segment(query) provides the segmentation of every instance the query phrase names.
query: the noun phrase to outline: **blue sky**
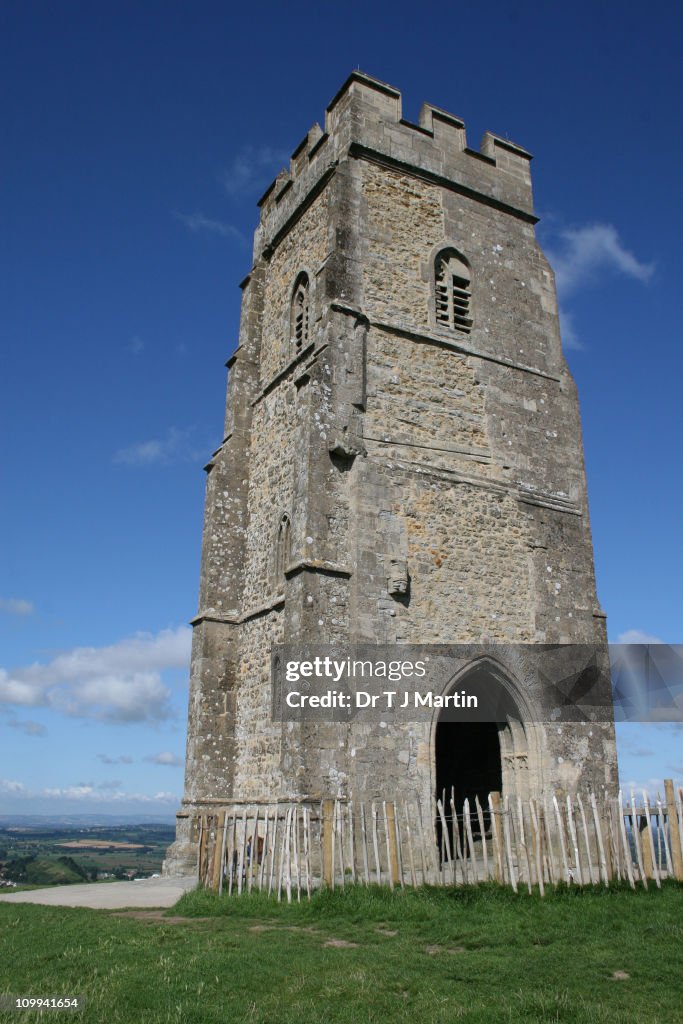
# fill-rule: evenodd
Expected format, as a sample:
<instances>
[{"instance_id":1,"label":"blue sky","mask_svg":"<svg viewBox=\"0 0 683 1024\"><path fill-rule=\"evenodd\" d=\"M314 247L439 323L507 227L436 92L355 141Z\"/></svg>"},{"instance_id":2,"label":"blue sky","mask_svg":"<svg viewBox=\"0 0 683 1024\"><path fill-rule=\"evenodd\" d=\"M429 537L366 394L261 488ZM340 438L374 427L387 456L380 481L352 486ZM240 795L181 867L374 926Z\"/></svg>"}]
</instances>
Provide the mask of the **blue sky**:
<instances>
[{"instance_id":1,"label":"blue sky","mask_svg":"<svg viewBox=\"0 0 683 1024\"><path fill-rule=\"evenodd\" d=\"M39 3L5 2L0 13L3 53L2 397L2 475L0 581L0 813L118 812L173 815L182 790L190 619L196 609L204 481L201 467L222 436L226 359L236 344L240 281L248 270L258 197L353 68L358 67L402 89L405 116L414 120L425 99L464 118L473 147L487 128L531 149L540 238L558 273L565 348L580 391L599 592L613 642L625 633L681 642L681 296L680 101L683 93L678 48L683 16L674 3L651 3L646 11L620 3L501 3L419 7L404 2L234 5L206 2ZM624 783L683 777L682 732L669 725L621 726L620 749Z\"/></svg>"}]
</instances>

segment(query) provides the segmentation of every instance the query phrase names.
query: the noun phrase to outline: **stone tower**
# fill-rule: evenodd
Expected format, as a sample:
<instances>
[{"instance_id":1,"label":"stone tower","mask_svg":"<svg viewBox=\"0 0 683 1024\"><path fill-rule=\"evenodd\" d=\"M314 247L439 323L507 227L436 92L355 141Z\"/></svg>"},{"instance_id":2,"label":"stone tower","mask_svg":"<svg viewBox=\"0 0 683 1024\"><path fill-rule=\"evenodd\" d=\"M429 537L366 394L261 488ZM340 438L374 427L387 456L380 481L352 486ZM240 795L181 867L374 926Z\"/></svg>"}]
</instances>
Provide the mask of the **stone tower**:
<instances>
[{"instance_id":1,"label":"stone tower","mask_svg":"<svg viewBox=\"0 0 683 1024\"><path fill-rule=\"evenodd\" d=\"M606 644L605 620L596 595L577 394L562 353L553 274L535 238L529 152L488 132L479 151L469 149L462 120L426 103L416 125L403 119L398 90L355 71L327 108L324 131L315 124L261 200L251 271L244 281L239 344L230 361L224 439L208 466L199 612L194 621L185 796L166 870L195 866L192 818L227 802L415 792L428 800L438 784L438 723L381 729L378 725L283 723L271 720L270 645L284 641L397 643ZM502 679L516 697L520 720L460 739L487 776L482 783L509 790L613 783L617 766L612 724L556 728L543 722L541 685L521 657L505 663L478 660L473 669Z\"/></svg>"}]
</instances>

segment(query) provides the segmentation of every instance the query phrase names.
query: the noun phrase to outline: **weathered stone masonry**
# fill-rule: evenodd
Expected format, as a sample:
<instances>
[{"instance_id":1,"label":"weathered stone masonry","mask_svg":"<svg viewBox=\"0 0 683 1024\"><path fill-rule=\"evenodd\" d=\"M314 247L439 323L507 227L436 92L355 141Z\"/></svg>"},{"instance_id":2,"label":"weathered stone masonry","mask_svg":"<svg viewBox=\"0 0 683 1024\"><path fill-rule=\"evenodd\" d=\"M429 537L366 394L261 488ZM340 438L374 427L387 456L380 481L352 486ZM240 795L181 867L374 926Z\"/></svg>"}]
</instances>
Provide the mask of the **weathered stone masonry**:
<instances>
[{"instance_id":1,"label":"weathered stone masonry","mask_svg":"<svg viewBox=\"0 0 683 1024\"><path fill-rule=\"evenodd\" d=\"M468 149L462 120L426 104L416 126L402 119L400 92L361 73L353 73L327 109L324 131L315 125L262 199L251 272L244 282L239 344L230 362L225 437L208 468L199 611L194 621L185 795L167 871L195 866L191 821L196 814L227 802L411 793L429 801L435 786L434 727L279 723L270 720L270 645L279 641L439 643L605 643L605 623L596 596L577 395L561 349L553 274L535 239L529 154L517 145L486 132L480 152ZM528 721L519 725L516 753L507 755L502 781L508 790L612 783L617 765L612 725L557 728ZM461 302L460 328L438 320L435 260L447 249L468 279L453 279L452 302ZM543 710L543 693L522 662L502 667L522 707ZM307 319L293 338L292 301L299 280Z\"/></svg>"}]
</instances>

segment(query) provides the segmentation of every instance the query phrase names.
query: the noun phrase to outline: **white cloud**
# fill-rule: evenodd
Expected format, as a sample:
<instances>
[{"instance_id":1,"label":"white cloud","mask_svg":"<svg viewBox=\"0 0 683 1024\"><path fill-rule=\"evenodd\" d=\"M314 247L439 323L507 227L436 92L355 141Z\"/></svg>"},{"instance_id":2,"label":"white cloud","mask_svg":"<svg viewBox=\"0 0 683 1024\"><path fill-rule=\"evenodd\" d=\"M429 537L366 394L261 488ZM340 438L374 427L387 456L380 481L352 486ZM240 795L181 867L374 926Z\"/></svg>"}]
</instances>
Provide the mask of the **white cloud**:
<instances>
[{"instance_id":1,"label":"white cloud","mask_svg":"<svg viewBox=\"0 0 683 1024\"><path fill-rule=\"evenodd\" d=\"M582 288L600 284L606 276L611 274L622 275L643 283L647 282L654 272L654 264L642 262L623 244L615 227L609 224L594 224L578 228L566 229L554 233L554 240L545 246L547 256L554 269L560 305L560 314L562 341L565 349L579 350L584 348L571 314L567 307L567 300Z\"/></svg>"},{"instance_id":2,"label":"white cloud","mask_svg":"<svg viewBox=\"0 0 683 1024\"><path fill-rule=\"evenodd\" d=\"M122 755L113 757L101 753L97 755L98 760L107 765L126 764L133 764L133 758L126 755Z\"/></svg>"},{"instance_id":3,"label":"white cloud","mask_svg":"<svg viewBox=\"0 0 683 1024\"><path fill-rule=\"evenodd\" d=\"M24 814L37 812L43 814L64 811L66 806L76 804L87 807L89 813L100 811L105 807L119 812L136 813L144 807L146 815L156 810L165 814L179 805L181 799L177 793L169 791L159 791L152 793L130 792L121 789L121 780L106 780L98 784L91 782L79 782L69 785L47 787L33 790L28 788L23 782L13 779L0 778L0 797L4 798L4 815L12 807Z\"/></svg>"},{"instance_id":4,"label":"white cloud","mask_svg":"<svg viewBox=\"0 0 683 1024\"><path fill-rule=\"evenodd\" d=\"M25 735L32 736L44 736L48 733L46 727L40 723L30 720L10 720L6 723L11 727L21 730Z\"/></svg>"},{"instance_id":5,"label":"white cloud","mask_svg":"<svg viewBox=\"0 0 683 1024\"><path fill-rule=\"evenodd\" d=\"M137 335L133 336L128 344L127 348L130 353L136 356L141 354L145 348L145 342Z\"/></svg>"},{"instance_id":6,"label":"white cloud","mask_svg":"<svg viewBox=\"0 0 683 1024\"><path fill-rule=\"evenodd\" d=\"M76 785L60 788L47 788L43 790L41 795L53 798L55 797L75 799L84 799L96 794L93 785L80 783Z\"/></svg>"},{"instance_id":7,"label":"white cloud","mask_svg":"<svg viewBox=\"0 0 683 1024\"><path fill-rule=\"evenodd\" d=\"M658 796L662 798L664 790L663 778L649 778L638 780L630 780L620 783L622 791L622 796L624 800L630 801L631 796L631 792L635 793L637 802L639 805L643 792L647 793L649 802L654 801ZM674 778L676 784L679 781Z\"/></svg>"},{"instance_id":8,"label":"white cloud","mask_svg":"<svg viewBox=\"0 0 683 1024\"><path fill-rule=\"evenodd\" d=\"M584 347L578 335L574 322L573 316L565 307L559 307L559 313L561 328L561 336L564 349L582 350Z\"/></svg>"},{"instance_id":9,"label":"white cloud","mask_svg":"<svg viewBox=\"0 0 683 1024\"><path fill-rule=\"evenodd\" d=\"M208 218L200 212L192 214L185 214L174 211L174 217L183 224L193 233L202 232L207 232L217 234L223 237L235 239L244 245L246 241L245 237L241 231L231 224L212 218Z\"/></svg>"},{"instance_id":10,"label":"white cloud","mask_svg":"<svg viewBox=\"0 0 683 1024\"><path fill-rule=\"evenodd\" d=\"M166 751L145 757L146 761L160 765L169 766L178 766L184 763L182 758L170 752Z\"/></svg>"},{"instance_id":11,"label":"white cloud","mask_svg":"<svg viewBox=\"0 0 683 1024\"><path fill-rule=\"evenodd\" d=\"M232 197L238 197L251 193L264 187L272 180L283 165L290 165L286 152L265 146L259 147L245 146L232 160L221 177L222 184L228 194Z\"/></svg>"},{"instance_id":12,"label":"white cloud","mask_svg":"<svg viewBox=\"0 0 683 1024\"><path fill-rule=\"evenodd\" d=\"M27 616L33 614L35 609L33 603L27 600L14 598L0 598L0 610L12 615Z\"/></svg>"},{"instance_id":13,"label":"white cloud","mask_svg":"<svg viewBox=\"0 0 683 1024\"><path fill-rule=\"evenodd\" d=\"M644 283L648 281L654 272L654 264L640 262L623 244L615 228L608 224L596 224L579 228L562 230L558 237L558 245L547 248L547 255L555 271L558 293L563 299L585 285L599 283L605 273L615 272L632 278Z\"/></svg>"},{"instance_id":14,"label":"white cloud","mask_svg":"<svg viewBox=\"0 0 683 1024\"><path fill-rule=\"evenodd\" d=\"M114 453L113 462L133 466L142 466L154 464L166 464L185 461L194 461L200 459L205 453L191 444L189 439L193 429L180 430L172 427L168 431L166 437L137 442Z\"/></svg>"},{"instance_id":15,"label":"white cloud","mask_svg":"<svg viewBox=\"0 0 683 1024\"><path fill-rule=\"evenodd\" d=\"M112 721L129 722L151 720L164 720L171 716L169 701L170 691L162 682L157 672L110 674L73 681L68 688L56 689L50 695L52 708L73 717L91 717Z\"/></svg>"},{"instance_id":16,"label":"white cloud","mask_svg":"<svg viewBox=\"0 0 683 1024\"><path fill-rule=\"evenodd\" d=\"M45 798L57 800L73 800L81 802L94 802L98 804L131 802L144 804L161 803L168 803L175 804L179 802L179 798L177 794L165 791L154 794L129 793L116 789L110 791L88 784L78 784L70 786L47 788L29 795L33 798Z\"/></svg>"},{"instance_id":17,"label":"white cloud","mask_svg":"<svg viewBox=\"0 0 683 1024\"><path fill-rule=\"evenodd\" d=\"M15 780L0 778L0 794L5 795L22 795L26 793L26 788L23 783Z\"/></svg>"},{"instance_id":18,"label":"white cloud","mask_svg":"<svg viewBox=\"0 0 683 1024\"><path fill-rule=\"evenodd\" d=\"M620 644L662 644L663 642L660 638L637 629L633 629L624 632L619 635L617 641Z\"/></svg>"},{"instance_id":19,"label":"white cloud","mask_svg":"<svg viewBox=\"0 0 683 1024\"><path fill-rule=\"evenodd\" d=\"M162 682L160 674L164 669L188 667L192 630L182 625L174 630L163 630L155 635L140 633L107 647L78 647L60 654L47 664L37 664L9 671L0 669L0 702L28 707L45 706L71 716L115 722L159 721L171 717L170 692Z\"/></svg>"},{"instance_id":20,"label":"white cloud","mask_svg":"<svg viewBox=\"0 0 683 1024\"><path fill-rule=\"evenodd\" d=\"M256 195L266 187L283 165L288 165L287 153L265 146L257 147L249 145L243 148L235 155L219 178L226 193L234 200L240 200L246 196ZM173 216L189 230L194 233L209 233L236 241L242 246L247 247L248 241L243 232L233 224L217 218L206 216L201 210L189 214L174 211Z\"/></svg>"}]
</instances>

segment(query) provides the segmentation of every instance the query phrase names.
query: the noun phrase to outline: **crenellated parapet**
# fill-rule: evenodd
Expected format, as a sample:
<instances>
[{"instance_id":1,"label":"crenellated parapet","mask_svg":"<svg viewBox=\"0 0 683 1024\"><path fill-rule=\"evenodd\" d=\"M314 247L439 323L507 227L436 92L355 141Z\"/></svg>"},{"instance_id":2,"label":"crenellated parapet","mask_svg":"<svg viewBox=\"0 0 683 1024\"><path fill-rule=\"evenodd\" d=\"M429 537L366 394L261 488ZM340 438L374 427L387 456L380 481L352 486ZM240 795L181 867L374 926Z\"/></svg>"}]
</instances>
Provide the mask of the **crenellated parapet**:
<instances>
[{"instance_id":1,"label":"crenellated parapet","mask_svg":"<svg viewBox=\"0 0 683 1024\"><path fill-rule=\"evenodd\" d=\"M292 223L324 187L341 161L351 157L376 161L504 210L530 223L535 223L530 172L531 154L518 145L490 132L485 132L480 150L468 148L464 120L430 104L422 105L417 125L403 118L401 91L359 71L354 71L327 107L324 130L316 123L291 155L289 168L281 171L259 201L261 216L254 243L254 257L267 256L287 232Z\"/></svg>"}]
</instances>

